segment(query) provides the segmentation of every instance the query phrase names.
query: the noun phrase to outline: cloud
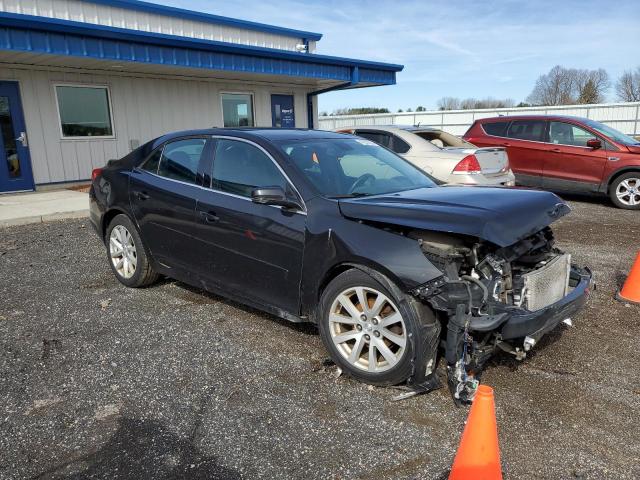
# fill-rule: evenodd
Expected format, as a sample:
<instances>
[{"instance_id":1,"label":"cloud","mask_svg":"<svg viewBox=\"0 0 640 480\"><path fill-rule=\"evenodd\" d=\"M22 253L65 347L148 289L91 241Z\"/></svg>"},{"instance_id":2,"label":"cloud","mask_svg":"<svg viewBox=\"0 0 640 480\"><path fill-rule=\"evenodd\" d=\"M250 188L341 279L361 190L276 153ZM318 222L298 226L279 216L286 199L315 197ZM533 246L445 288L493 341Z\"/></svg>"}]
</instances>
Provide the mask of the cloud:
<instances>
[{"instance_id":1,"label":"cloud","mask_svg":"<svg viewBox=\"0 0 640 480\"><path fill-rule=\"evenodd\" d=\"M353 90L349 92L321 95L320 108L325 110L371 102L394 109L423 105L432 107L441 96L478 97L510 97L519 101L528 95L537 77L557 64L581 68L605 68L614 80L623 70L638 66L637 47L640 43L640 2L636 0L621 0L612 4L606 0L539 0L532 2L517 0L455 0L433 0L428 2L417 0L339 0L312 1L292 0L238 0L223 2L200 0L158 0L164 3L191 9L299 29L323 33L324 37L318 44L318 53L404 64L406 69L398 75L398 86Z\"/></svg>"}]
</instances>

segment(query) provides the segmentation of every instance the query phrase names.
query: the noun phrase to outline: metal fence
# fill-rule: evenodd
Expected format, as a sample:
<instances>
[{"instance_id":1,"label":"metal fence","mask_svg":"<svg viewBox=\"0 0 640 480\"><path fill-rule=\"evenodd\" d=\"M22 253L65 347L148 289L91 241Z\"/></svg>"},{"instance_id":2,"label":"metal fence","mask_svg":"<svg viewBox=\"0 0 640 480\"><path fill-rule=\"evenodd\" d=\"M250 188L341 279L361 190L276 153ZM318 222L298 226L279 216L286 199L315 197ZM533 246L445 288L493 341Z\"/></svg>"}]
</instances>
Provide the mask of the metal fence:
<instances>
[{"instance_id":1,"label":"metal fence","mask_svg":"<svg viewBox=\"0 0 640 480\"><path fill-rule=\"evenodd\" d=\"M450 133L462 136L476 119L498 116L519 115L517 114L567 115L584 117L599 121L627 134L638 136L640 132L640 102L631 102L627 103L619 103L539 107L506 108L467 110L435 111L358 115L319 117L319 129L328 130L355 125L418 125L438 127Z\"/></svg>"}]
</instances>

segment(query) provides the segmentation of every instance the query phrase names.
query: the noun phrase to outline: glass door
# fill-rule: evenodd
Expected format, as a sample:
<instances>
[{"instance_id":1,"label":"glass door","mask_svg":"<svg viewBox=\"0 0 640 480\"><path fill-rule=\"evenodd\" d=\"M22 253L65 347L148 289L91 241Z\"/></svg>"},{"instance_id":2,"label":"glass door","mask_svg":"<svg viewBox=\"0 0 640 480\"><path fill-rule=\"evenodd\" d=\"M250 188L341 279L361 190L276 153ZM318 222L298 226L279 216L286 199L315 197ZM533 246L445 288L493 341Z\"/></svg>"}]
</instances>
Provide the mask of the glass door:
<instances>
[{"instance_id":1,"label":"glass door","mask_svg":"<svg viewBox=\"0 0 640 480\"><path fill-rule=\"evenodd\" d=\"M18 82L0 82L0 193L5 192L33 190L34 186L29 155L27 134L20 100Z\"/></svg>"}]
</instances>

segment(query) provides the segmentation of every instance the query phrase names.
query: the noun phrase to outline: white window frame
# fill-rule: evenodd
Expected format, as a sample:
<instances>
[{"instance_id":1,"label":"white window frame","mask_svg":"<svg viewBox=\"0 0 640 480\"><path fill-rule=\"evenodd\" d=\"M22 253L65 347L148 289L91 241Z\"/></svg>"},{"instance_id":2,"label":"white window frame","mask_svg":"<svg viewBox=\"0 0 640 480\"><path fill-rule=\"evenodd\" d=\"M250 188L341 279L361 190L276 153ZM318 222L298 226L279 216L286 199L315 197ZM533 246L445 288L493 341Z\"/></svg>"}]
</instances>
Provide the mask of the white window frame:
<instances>
[{"instance_id":1,"label":"white window frame","mask_svg":"<svg viewBox=\"0 0 640 480\"><path fill-rule=\"evenodd\" d=\"M255 92L249 91L219 91L221 122L222 128L249 128L257 126L257 116L255 102ZM251 98L251 104L253 121L253 125L249 125L248 127L225 127L224 122L224 113L223 96L224 94L239 95L249 95Z\"/></svg>"},{"instance_id":2,"label":"white window frame","mask_svg":"<svg viewBox=\"0 0 640 480\"><path fill-rule=\"evenodd\" d=\"M98 139L115 139L116 137L111 92L110 86L105 84L66 83L54 83L53 86L56 109L58 120L59 132L61 140L84 140L86 141ZM107 98L112 134L103 136L65 136L62 127L62 120L60 110L57 87L102 88L106 89L107 93Z\"/></svg>"}]
</instances>

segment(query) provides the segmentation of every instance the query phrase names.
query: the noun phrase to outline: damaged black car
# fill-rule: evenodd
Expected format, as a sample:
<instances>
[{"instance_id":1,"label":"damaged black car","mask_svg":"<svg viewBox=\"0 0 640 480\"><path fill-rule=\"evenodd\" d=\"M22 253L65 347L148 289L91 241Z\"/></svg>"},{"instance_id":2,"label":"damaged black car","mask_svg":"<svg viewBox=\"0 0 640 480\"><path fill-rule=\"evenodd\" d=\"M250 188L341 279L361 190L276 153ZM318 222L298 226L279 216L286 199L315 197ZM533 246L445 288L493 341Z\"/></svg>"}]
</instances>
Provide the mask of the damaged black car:
<instances>
[{"instance_id":1,"label":"damaged black car","mask_svg":"<svg viewBox=\"0 0 640 480\"><path fill-rule=\"evenodd\" d=\"M157 138L94 173L90 196L90 219L106 248L106 258L117 279L130 288L151 285L161 274L296 322L315 322L331 358L344 372L361 381L376 385L402 385L416 393L438 388L437 363L444 359L450 391L457 402L471 401L486 361L499 349L523 359L543 335L569 319L584 305L592 285L591 272L572 263L570 255L556 248L550 224L571 210L553 193L513 188L443 186L394 153L363 138L328 132L287 129L212 129L174 133Z\"/></svg>"}]
</instances>

